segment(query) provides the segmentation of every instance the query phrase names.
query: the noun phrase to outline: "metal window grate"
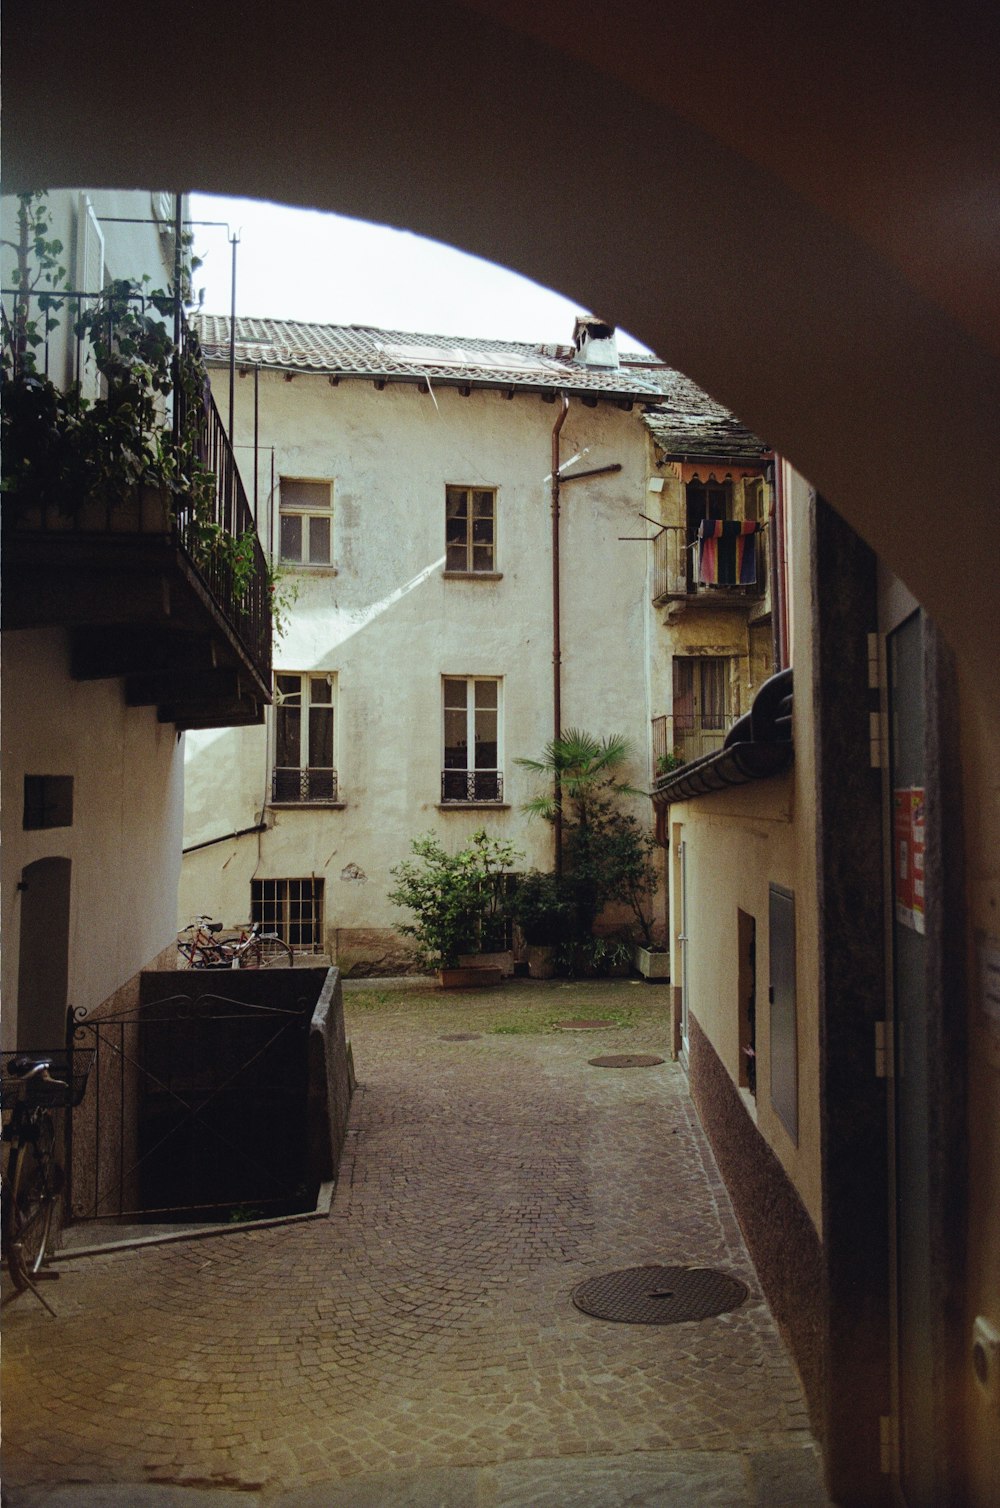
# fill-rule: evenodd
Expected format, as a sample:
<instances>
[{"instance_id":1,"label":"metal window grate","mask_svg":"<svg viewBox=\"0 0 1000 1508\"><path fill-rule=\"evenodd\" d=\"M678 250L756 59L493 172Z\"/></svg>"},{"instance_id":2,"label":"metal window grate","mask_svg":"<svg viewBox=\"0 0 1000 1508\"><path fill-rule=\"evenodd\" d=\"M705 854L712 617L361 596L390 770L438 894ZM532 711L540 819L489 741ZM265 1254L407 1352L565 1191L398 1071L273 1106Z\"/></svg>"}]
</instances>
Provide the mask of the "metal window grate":
<instances>
[{"instance_id":1,"label":"metal window grate","mask_svg":"<svg viewBox=\"0 0 1000 1508\"><path fill-rule=\"evenodd\" d=\"M503 801L503 774L497 770L477 770L452 769L442 771L441 784L441 803L498 802Z\"/></svg>"},{"instance_id":2,"label":"metal window grate","mask_svg":"<svg viewBox=\"0 0 1000 1508\"><path fill-rule=\"evenodd\" d=\"M271 800L278 803L301 803L334 802L338 800L338 778L336 770L325 768L275 767L272 772L272 783Z\"/></svg>"},{"instance_id":3,"label":"metal window grate","mask_svg":"<svg viewBox=\"0 0 1000 1508\"><path fill-rule=\"evenodd\" d=\"M295 949L316 952L322 952L324 884L323 879L307 878L283 878L251 881L251 921L260 923L264 932L273 932Z\"/></svg>"}]
</instances>

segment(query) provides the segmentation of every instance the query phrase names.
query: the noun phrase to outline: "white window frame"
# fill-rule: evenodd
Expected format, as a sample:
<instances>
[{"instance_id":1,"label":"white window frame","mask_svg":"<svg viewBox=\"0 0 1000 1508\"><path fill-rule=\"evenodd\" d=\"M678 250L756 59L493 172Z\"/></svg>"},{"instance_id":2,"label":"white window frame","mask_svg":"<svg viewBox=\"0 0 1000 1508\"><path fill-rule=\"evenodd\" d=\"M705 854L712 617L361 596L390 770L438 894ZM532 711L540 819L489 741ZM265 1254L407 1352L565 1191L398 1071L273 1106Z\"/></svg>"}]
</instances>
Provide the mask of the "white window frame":
<instances>
[{"instance_id":1,"label":"white window frame","mask_svg":"<svg viewBox=\"0 0 1000 1508\"><path fill-rule=\"evenodd\" d=\"M327 805L339 802L339 780L337 763L338 707L337 676L335 672L306 672L281 669L275 671L275 705L272 720L272 805ZM278 720L281 715L282 695L296 695L290 689L279 686L282 678L299 681L299 707L298 764L279 764L279 739ZM330 765L310 765L310 709L314 707L329 708L331 713ZM313 698L313 685L320 690L328 690L329 699Z\"/></svg>"},{"instance_id":2,"label":"white window frame","mask_svg":"<svg viewBox=\"0 0 1000 1508\"><path fill-rule=\"evenodd\" d=\"M281 475L279 490L278 547L277 553L280 565L296 570L319 571L332 569L334 561L333 525L334 521L334 484L332 479ZM283 524L286 518L301 520L301 554L297 557L284 555ZM328 548L323 560L310 559L314 521L326 523L328 531ZM300 487L307 489L326 489L326 501L312 503L295 498L295 490Z\"/></svg>"},{"instance_id":3,"label":"white window frame","mask_svg":"<svg viewBox=\"0 0 1000 1508\"><path fill-rule=\"evenodd\" d=\"M495 805L503 805L504 766L503 711L503 677L497 676L442 674L440 690L441 724L441 806ZM475 763L476 729L476 710L493 710L476 708L476 687L480 682L496 686L496 767L477 767ZM466 763L465 768L447 765L447 713L450 709L447 704L447 684L453 680L466 683ZM465 777L465 793L457 796L449 793L456 788L463 773ZM473 764L469 764L469 750L473 751ZM491 794L479 794L482 789Z\"/></svg>"},{"instance_id":4,"label":"white window frame","mask_svg":"<svg viewBox=\"0 0 1000 1508\"><path fill-rule=\"evenodd\" d=\"M491 578L500 574L498 570L498 488L471 484L446 484L446 503L445 575L452 575ZM475 519L474 514L476 494L488 495L492 502L491 523L491 537L488 547L480 544L478 548L488 548L490 552L490 564L477 566L475 562L476 542L474 538ZM466 497L466 539L463 546L448 539L450 517L448 512L453 496L464 493ZM464 564L456 564L448 556L457 548L464 548L465 555Z\"/></svg>"}]
</instances>

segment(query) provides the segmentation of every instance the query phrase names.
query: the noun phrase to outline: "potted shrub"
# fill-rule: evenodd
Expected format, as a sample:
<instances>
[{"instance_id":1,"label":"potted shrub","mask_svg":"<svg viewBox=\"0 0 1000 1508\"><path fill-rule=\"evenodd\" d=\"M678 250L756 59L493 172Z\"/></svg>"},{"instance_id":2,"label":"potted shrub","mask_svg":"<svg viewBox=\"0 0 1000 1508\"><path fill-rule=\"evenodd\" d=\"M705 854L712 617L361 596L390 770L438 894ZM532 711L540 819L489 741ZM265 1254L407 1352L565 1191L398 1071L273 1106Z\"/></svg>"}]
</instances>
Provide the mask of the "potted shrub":
<instances>
[{"instance_id":1,"label":"potted shrub","mask_svg":"<svg viewBox=\"0 0 1000 1508\"><path fill-rule=\"evenodd\" d=\"M523 934L526 946L529 975L534 978L551 978L555 970L555 950L572 927L574 915L573 900L560 876L532 869L521 878L513 895L512 913Z\"/></svg>"},{"instance_id":2,"label":"potted shrub","mask_svg":"<svg viewBox=\"0 0 1000 1508\"><path fill-rule=\"evenodd\" d=\"M401 924L398 931L413 939L423 963L438 971L444 987L477 986L501 982L502 969L460 962L464 955L481 956L484 938L488 941L505 906L506 875L520 856L510 843L489 837L483 829L478 829L465 849L450 855L432 832L411 841L413 857L390 870L397 882L388 899L412 912L414 920Z\"/></svg>"},{"instance_id":3,"label":"potted shrub","mask_svg":"<svg viewBox=\"0 0 1000 1508\"><path fill-rule=\"evenodd\" d=\"M564 873L574 903L575 925L560 947L559 966L571 973L605 972L607 961L607 939L594 936L596 922L607 905L625 906L632 914L639 943L633 960L646 977L667 977L668 955L656 955L649 904L658 887L658 873L652 857L656 845L652 835L624 805L627 800L643 794L620 777L630 754L627 738L616 734L600 739L580 729L570 729L547 746L543 760L518 759L520 765L552 781L559 795ZM524 809L553 822L557 812L556 796L546 791L527 804ZM655 954L664 966L663 974L646 972L657 967L647 961Z\"/></svg>"}]
</instances>

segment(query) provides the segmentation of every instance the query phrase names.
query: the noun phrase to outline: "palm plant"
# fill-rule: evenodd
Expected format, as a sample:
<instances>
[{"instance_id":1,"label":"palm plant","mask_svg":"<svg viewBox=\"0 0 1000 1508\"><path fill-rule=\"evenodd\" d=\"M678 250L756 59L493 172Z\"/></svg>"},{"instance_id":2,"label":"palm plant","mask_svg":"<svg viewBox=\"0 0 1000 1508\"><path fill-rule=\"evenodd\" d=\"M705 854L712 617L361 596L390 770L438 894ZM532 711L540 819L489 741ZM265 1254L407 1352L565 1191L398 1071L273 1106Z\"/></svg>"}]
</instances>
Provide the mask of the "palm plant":
<instances>
[{"instance_id":1,"label":"palm plant","mask_svg":"<svg viewBox=\"0 0 1000 1508\"><path fill-rule=\"evenodd\" d=\"M631 756L631 744L625 735L615 734L599 739L580 729L570 728L547 744L541 761L520 757L515 763L553 781L553 791L540 793L522 807L527 812L552 821L561 810L574 822L585 825L593 814L596 804L607 799L612 792L622 796L641 796L646 794L618 778L618 773Z\"/></svg>"},{"instance_id":2,"label":"palm plant","mask_svg":"<svg viewBox=\"0 0 1000 1508\"><path fill-rule=\"evenodd\" d=\"M517 764L551 780L553 786L524 804L523 810L556 824L576 916L576 944L592 934L594 922L606 903L614 901L627 905L632 911L644 940L652 936L648 904L658 884L651 856L654 845L651 835L643 831L635 817L622 809L622 798L641 797L646 793L630 785L620 774L631 755L631 745L625 735L613 734L601 739L574 727L546 745L543 759L518 758Z\"/></svg>"}]
</instances>

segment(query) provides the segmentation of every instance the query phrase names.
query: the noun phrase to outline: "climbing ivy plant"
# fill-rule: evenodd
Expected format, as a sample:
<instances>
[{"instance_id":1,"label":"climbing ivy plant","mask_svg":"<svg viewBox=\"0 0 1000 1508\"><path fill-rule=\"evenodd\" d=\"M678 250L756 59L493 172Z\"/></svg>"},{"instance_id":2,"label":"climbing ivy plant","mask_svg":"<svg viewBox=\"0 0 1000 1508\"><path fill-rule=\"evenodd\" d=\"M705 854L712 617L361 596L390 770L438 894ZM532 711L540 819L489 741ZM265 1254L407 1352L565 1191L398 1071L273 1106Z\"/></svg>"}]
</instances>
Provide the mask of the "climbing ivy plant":
<instances>
[{"instance_id":1,"label":"climbing ivy plant","mask_svg":"<svg viewBox=\"0 0 1000 1508\"><path fill-rule=\"evenodd\" d=\"M183 518L185 543L202 566L219 559L227 565L237 599L244 598L256 570L256 532L252 528L232 537L215 520L216 477L200 456L199 422L209 385L207 369L193 331L178 347L169 326L176 306L172 291L149 288L149 280L114 280L71 316L61 242L53 236L45 194L25 193L18 197L17 240L2 242L15 256L11 313L3 315L0 488L8 517L22 518L43 506L72 517L88 504L115 506L148 486L168 496L172 518ZM72 318L70 330L100 379L98 396L86 397L78 380L60 388L39 366L39 352L63 318ZM293 594L278 571L268 568L268 593L277 630L283 632ZM176 432L168 419L167 400L173 394L185 419ZM182 275L187 285L198 262L189 255Z\"/></svg>"}]
</instances>

